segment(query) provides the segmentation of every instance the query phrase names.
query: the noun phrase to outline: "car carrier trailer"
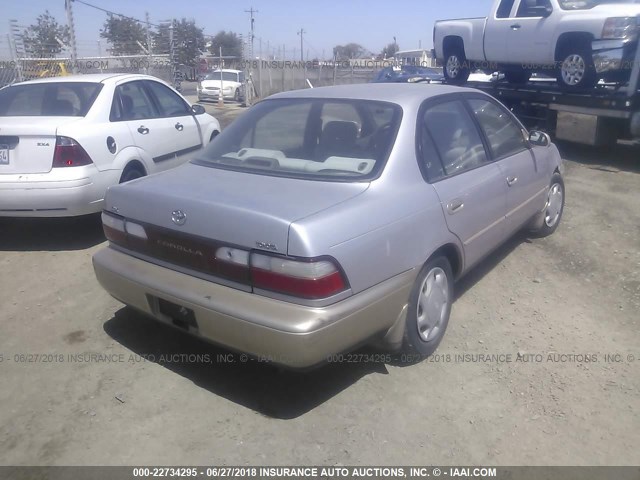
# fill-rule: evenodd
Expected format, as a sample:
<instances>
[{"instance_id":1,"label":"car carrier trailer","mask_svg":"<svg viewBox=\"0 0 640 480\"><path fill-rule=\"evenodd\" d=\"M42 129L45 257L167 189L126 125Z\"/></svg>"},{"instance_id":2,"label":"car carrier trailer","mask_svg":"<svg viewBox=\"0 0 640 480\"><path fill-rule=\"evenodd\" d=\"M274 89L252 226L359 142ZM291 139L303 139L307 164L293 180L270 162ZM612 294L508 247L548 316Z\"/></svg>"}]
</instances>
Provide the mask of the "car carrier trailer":
<instances>
[{"instance_id":1,"label":"car carrier trailer","mask_svg":"<svg viewBox=\"0 0 640 480\"><path fill-rule=\"evenodd\" d=\"M624 85L600 84L586 91L570 92L563 89L553 80L536 79L525 84L519 85L500 81L494 82L468 82L465 86L482 90L499 100L514 112L527 127L543 130L561 140L590 145L611 145L622 139L640 142L640 48L638 48L634 62L630 65L631 69L629 83Z\"/></svg>"}]
</instances>

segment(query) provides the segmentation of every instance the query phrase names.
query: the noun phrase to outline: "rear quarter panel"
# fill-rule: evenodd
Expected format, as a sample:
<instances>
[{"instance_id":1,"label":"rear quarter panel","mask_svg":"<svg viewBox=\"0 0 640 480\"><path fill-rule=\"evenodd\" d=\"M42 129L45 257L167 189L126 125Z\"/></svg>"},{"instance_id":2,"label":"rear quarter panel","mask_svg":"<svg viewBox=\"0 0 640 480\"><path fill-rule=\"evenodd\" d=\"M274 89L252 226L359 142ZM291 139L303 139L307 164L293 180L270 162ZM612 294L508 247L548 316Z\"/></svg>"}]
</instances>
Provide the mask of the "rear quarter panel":
<instances>
[{"instance_id":1,"label":"rear quarter panel","mask_svg":"<svg viewBox=\"0 0 640 480\"><path fill-rule=\"evenodd\" d=\"M445 20L436 22L434 29L434 45L436 52L436 57L441 60L444 59L444 51L443 44L446 37L451 36L460 37L464 43L465 55L468 60L481 61L485 61L484 50L484 31L487 18L469 18L471 19Z\"/></svg>"},{"instance_id":2,"label":"rear quarter panel","mask_svg":"<svg viewBox=\"0 0 640 480\"><path fill-rule=\"evenodd\" d=\"M458 240L447 228L440 202L434 188L423 179L416 159L415 140L415 120L419 103L404 111L403 120L394 148L380 177L372 182L367 190L357 196L311 216L293 222L290 227L288 250L288 255L309 257L327 255L334 257L343 268L354 294L408 270L421 267L436 250L445 244L452 243L462 250Z\"/></svg>"}]
</instances>

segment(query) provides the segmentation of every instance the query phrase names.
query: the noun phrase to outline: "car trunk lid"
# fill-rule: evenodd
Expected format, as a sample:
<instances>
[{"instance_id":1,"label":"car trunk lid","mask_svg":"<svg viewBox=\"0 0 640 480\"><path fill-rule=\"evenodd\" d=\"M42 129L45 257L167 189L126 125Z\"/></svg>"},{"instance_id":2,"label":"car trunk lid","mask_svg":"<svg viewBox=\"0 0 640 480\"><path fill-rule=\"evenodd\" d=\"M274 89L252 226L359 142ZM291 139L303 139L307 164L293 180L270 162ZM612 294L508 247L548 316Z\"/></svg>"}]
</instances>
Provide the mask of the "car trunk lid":
<instances>
[{"instance_id":1,"label":"car trunk lid","mask_svg":"<svg viewBox=\"0 0 640 480\"><path fill-rule=\"evenodd\" d=\"M155 231L158 227L165 232L163 240L172 242L177 239L182 243L170 246L174 250L188 248L188 240L210 240L247 249L256 249L286 254L290 224L296 221L348 200L364 192L370 183L352 183L294 179L232 171L191 164L187 164L179 168L111 188L107 195L105 209L130 219L153 225Z\"/></svg>"},{"instance_id":2,"label":"car trunk lid","mask_svg":"<svg viewBox=\"0 0 640 480\"><path fill-rule=\"evenodd\" d=\"M77 118L59 117L1 117L0 122L0 174L25 174L48 173L52 168L57 131L61 124L71 121L77 121Z\"/></svg>"}]
</instances>

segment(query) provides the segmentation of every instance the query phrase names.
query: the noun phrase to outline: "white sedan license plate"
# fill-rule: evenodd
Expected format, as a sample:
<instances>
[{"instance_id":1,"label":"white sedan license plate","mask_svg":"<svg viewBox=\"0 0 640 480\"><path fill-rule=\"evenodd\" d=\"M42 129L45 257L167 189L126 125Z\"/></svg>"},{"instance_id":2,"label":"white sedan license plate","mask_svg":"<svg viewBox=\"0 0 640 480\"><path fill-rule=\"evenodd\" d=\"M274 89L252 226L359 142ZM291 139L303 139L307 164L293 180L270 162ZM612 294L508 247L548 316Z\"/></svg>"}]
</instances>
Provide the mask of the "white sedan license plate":
<instances>
[{"instance_id":1,"label":"white sedan license plate","mask_svg":"<svg viewBox=\"0 0 640 480\"><path fill-rule=\"evenodd\" d=\"M0 165L8 165L9 163L9 150L8 145L0 145Z\"/></svg>"}]
</instances>

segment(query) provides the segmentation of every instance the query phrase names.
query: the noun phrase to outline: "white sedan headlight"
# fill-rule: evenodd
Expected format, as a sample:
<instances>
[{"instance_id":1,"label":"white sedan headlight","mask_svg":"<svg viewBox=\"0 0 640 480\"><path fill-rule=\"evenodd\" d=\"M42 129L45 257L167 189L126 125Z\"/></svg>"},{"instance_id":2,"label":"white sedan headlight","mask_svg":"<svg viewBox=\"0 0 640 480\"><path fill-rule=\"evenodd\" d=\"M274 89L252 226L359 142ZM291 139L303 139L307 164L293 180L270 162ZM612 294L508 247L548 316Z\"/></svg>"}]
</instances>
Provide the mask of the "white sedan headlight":
<instances>
[{"instance_id":1,"label":"white sedan headlight","mask_svg":"<svg viewBox=\"0 0 640 480\"><path fill-rule=\"evenodd\" d=\"M636 17L614 17L606 19L602 34L602 39L632 39L636 37L638 33L638 23Z\"/></svg>"}]
</instances>

